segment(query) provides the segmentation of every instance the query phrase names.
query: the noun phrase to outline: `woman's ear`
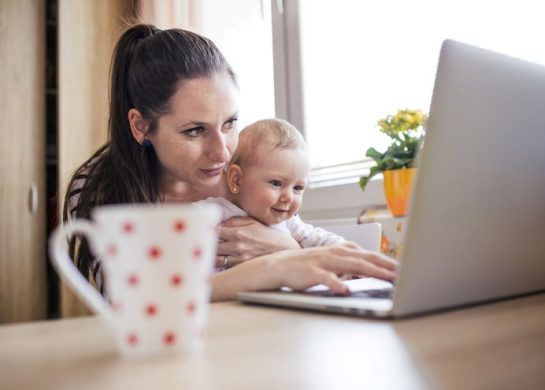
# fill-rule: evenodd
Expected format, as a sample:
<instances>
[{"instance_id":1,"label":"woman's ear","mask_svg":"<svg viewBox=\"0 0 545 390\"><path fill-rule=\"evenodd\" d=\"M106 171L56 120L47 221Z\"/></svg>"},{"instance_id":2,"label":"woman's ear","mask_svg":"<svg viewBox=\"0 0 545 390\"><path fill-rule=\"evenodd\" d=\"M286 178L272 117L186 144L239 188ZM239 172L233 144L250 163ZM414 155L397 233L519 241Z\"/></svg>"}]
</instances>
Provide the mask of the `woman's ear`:
<instances>
[{"instance_id":1,"label":"woman's ear","mask_svg":"<svg viewBox=\"0 0 545 390\"><path fill-rule=\"evenodd\" d=\"M227 185L230 192L234 194L238 194L240 190L240 187L242 179L242 171L241 167L237 164L230 164L227 168Z\"/></svg>"},{"instance_id":2,"label":"woman's ear","mask_svg":"<svg viewBox=\"0 0 545 390\"><path fill-rule=\"evenodd\" d=\"M142 146L149 131L149 122L145 119L143 117L139 111L135 108L131 108L128 112L128 118L132 134L135 140Z\"/></svg>"}]
</instances>

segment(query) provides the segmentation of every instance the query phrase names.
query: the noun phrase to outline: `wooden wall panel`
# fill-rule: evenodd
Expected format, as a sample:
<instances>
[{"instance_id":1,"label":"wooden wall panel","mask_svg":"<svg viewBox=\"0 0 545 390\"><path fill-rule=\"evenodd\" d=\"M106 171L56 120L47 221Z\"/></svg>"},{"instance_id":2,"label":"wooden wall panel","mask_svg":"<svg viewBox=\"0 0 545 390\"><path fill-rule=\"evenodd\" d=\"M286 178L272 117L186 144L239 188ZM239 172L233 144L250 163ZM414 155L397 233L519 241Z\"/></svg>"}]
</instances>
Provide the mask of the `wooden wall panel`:
<instances>
[{"instance_id":1,"label":"wooden wall panel","mask_svg":"<svg viewBox=\"0 0 545 390\"><path fill-rule=\"evenodd\" d=\"M1 0L0 5L0 128L1 135L0 155L0 323L44 319L46 314L45 200L45 9L43 0ZM34 188L35 210L30 209L31 188Z\"/></svg>"},{"instance_id":2,"label":"wooden wall panel","mask_svg":"<svg viewBox=\"0 0 545 390\"><path fill-rule=\"evenodd\" d=\"M133 19L138 2L134 0L59 0L59 41L58 45L59 55L59 150L59 192L63 197L70 177L78 166L83 162L101 145L106 141L108 108L108 84L110 60L117 39L129 22ZM63 316L69 316L89 313L64 285L62 289L61 310Z\"/></svg>"}]
</instances>

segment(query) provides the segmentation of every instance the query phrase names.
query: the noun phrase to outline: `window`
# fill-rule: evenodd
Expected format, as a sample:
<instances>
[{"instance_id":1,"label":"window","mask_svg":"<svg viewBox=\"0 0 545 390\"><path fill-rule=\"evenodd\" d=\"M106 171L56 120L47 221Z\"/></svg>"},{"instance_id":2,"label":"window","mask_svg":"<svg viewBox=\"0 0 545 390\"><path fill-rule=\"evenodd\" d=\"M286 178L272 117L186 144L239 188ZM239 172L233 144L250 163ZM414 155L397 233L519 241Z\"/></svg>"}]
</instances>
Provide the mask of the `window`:
<instances>
[{"instance_id":1,"label":"window","mask_svg":"<svg viewBox=\"0 0 545 390\"><path fill-rule=\"evenodd\" d=\"M240 104L239 129L259 119L275 117L273 53L272 49L271 4L270 0L231 0L227 2L222 0L208 0L199 3L200 14L207 17L200 20L199 31L216 43L235 71L241 91L240 98Z\"/></svg>"},{"instance_id":2,"label":"window","mask_svg":"<svg viewBox=\"0 0 545 390\"><path fill-rule=\"evenodd\" d=\"M239 129L260 118L275 117L274 78L271 25L271 0L140 0L140 12L142 21L154 24L163 29L177 27L189 29L210 38L220 49L235 71L241 91L239 109Z\"/></svg>"},{"instance_id":3,"label":"window","mask_svg":"<svg viewBox=\"0 0 545 390\"><path fill-rule=\"evenodd\" d=\"M545 52L542 41L545 33L540 0L410 0L386 0L376 1L338 0L334 2L321 0L290 0L273 2L273 26L282 37L276 39L277 46L284 46L275 51L277 72L283 75L285 85L276 91L286 96L286 107L277 106L277 114L284 115L304 132L310 150L313 169L361 161L368 146L385 148L388 143L387 138L374 129L376 121L400 108L420 108L428 112L440 45L444 39L451 38L539 63L545 64Z\"/></svg>"}]
</instances>

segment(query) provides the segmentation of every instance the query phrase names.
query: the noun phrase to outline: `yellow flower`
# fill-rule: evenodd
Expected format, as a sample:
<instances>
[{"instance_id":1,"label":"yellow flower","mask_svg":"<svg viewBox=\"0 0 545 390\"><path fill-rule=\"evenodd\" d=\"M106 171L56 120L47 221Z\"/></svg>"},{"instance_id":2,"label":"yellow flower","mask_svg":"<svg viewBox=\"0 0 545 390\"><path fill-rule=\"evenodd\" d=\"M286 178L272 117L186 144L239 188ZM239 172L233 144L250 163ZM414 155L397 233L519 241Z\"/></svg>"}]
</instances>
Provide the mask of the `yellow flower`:
<instances>
[{"instance_id":1,"label":"yellow flower","mask_svg":"<svg viewBox=\"0 0 545 390\"><path fill-rule=\"evenodd\" d=\"M380 131L388 135L396 136L399 132L407 132L411 130L415 130L422 126L426 119L426 117L421 110L414 110L404 109L399 111L394 115L389 115L384 118L379 120L377 124L380 129Z\"/></svg>"}]
</instances>

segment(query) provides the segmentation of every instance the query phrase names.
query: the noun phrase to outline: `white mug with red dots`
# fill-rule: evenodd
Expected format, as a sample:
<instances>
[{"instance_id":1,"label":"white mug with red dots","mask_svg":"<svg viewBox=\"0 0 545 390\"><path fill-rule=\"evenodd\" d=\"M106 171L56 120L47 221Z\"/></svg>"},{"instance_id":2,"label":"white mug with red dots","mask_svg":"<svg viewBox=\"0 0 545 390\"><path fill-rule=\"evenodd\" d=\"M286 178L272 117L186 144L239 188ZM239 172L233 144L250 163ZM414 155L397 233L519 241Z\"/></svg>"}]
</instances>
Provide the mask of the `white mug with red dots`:
<instances>
[{"instance_id":1,"label":"white mug with red dots","mask_svg":"<svg viewBox=\"0 0 545 390\"><path fill-rule=\"evenodd\" d=\"M194 350L203 345L208 315L208 308L211 291L210 277L215 259L217 240L215 225L219 222L220 210L214 205L171 205L121 205L97 207L92 213L92 221L77 219L60 226L52 234L50 242L50 252L53 264L61 277L82 299L93 311L103 316L114 332L120 354L126 356L145 356L169 351ZM109 302L81 275L68 254L68 238L74 234L83 234L88 240L92 251L101 261L105 287Z\"/></svg>"}]
</instances>

